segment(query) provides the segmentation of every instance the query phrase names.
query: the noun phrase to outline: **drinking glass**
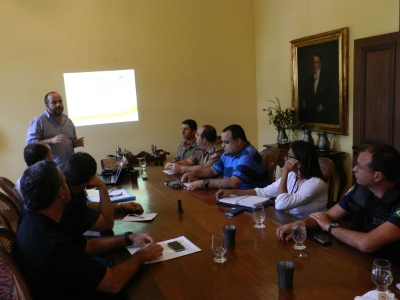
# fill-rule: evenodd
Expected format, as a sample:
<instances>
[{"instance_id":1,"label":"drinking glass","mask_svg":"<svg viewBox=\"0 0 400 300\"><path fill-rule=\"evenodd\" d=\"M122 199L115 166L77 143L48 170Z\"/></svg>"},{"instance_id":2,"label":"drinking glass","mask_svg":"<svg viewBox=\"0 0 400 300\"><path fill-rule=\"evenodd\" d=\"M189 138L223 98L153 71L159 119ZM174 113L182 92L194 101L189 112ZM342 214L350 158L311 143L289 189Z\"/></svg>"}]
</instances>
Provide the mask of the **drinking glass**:
<instances>
[{"instance_id":1,"label":"drinking glass","mask_svg":"<svg viewBox=\"0 0 400 300\"><path fill-rule=\"evenodd\" d=\"M139 165L142 169L143 173L145 171L146 163L146 158L144 157L140 157L139 159L138 157Z\"/></svg>"},{"instance_id":2,"label":"drinking glass","mask_svg":"<svg viewBox=\"0 0 400 300\"><path fill-rule=\"evenodd\" d=\"M263 223L263 222L265 219L265 213L264 206L262 205L257 205L253 207L253 220L257 223L253 226L256 228L265 228L265 226Z\"/></svg>"},{"instance_id":3,"label":"drinking glass","mask_svg":"<svg viewBox=\"0 0 400 300\"><path fill-rule=\"evenodd\" d=\"M293 240L297 243L292 247L297 250L302 250L306 248L306 247L303 243L305 240L307 236L306 227L304 222L298 221L299 222L295 222L292 226L292 236Z\"/></svg>"},{"instance_id":4,"label":"drinking glass","mask_svg":"<svg viewBox=\"0 0 400 300\"><path fill-rule=\"evenodd\" d=\"M217 233L212 235L212 250L216 256L213 260L217 263L223 263L227 260L224 256L224 255L227 250L227 248L225 242L225 235L222 233Z\"/></svg>"},{"instance_id":5,"label":"drinking glass","mask_svg":"<svg viewBox=\"0 0 400 300\"><path fill-rule=\"evenodd\" d=\"M391 264L388 260L382 259L376 259L373 261L372 274L372 279L374 283L375 283L377 287L376 290L380 293L387 293L388 291L387 287L391 284L393 279L391 269Z\"/></svg>"}]
</instances>

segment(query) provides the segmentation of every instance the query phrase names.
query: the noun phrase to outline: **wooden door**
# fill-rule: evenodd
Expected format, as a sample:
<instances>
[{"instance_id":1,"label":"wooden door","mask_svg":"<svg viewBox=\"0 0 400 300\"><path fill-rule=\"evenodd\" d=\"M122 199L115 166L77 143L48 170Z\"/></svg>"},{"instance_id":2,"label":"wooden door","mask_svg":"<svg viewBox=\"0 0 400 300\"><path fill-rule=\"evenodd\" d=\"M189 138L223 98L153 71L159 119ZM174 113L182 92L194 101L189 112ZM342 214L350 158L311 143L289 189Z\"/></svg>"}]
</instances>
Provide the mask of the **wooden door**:
<instances>
[{"instance_id":1,"label":"wooden door","mask_svg":"<svg viewBox=\"0 0 400 300\"><path fill-rule=\"evenodd\" d=\"M354 45L354 107L353 118L354 122L353 141L353 146L360 147L369 144L389 144L400 150L400 36L400 32L399 32L355 40ZM355 149L353 157L353 165L356 163L358 151Z\"/></svg>"}]
</instances>

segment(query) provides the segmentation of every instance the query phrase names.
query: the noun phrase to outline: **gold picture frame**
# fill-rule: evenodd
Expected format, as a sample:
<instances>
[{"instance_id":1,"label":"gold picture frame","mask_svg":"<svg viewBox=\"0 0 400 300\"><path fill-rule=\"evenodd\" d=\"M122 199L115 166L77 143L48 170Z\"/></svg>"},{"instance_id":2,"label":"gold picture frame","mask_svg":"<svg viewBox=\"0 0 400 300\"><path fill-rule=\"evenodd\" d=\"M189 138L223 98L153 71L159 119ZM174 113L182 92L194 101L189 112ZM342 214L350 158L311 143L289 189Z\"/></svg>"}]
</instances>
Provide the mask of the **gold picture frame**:
<instances>
[{"instance_id":1,"label":"gold picture frame","mask_svg":"<svg viewBox=\"0 0 400 300\"><path fill-rule=\"evenodd\" d=\"M325 131L334 134L348 135L348 54L349 42L348 40L349 30L348 27L302 38L291 41L291 73L292 105L296 110L295 119L312 131Z\"/></svg>"}]
</instances>

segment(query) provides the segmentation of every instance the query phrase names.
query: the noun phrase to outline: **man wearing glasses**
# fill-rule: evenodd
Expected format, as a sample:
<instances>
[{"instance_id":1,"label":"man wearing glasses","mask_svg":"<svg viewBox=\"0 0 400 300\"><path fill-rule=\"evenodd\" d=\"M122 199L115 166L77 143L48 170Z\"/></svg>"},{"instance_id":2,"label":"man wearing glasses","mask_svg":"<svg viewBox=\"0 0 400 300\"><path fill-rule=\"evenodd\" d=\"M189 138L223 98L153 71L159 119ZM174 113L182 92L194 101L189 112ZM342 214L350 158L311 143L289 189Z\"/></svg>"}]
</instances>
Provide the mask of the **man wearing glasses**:
<instances>
[{"instance_id":1,"label":"man wearing glasses","mask_svg":"<svg viewBox=\"0 0 400 300\"><path fill-rule=\"evenodd\" d=\"M268 170L258 151L248 142L244 131L241 126L234 124L224 128L221 136L222 146L225 152L217 162L212 166L184 174L181 180L183 182L189 181L188 190L193 190L201 188L215 188L219 189L223 188L236 189L250 189L258 187L263 187L269 184Z\"/></svg>"},{"instance_id":2,"label":"man wearing glasses","mask_svg":"<svg viewBox=\"0 0 400 300\"><path fill-rule=\"evenodd\" d=\"M365 148L359 155L356 165L353 169L357 184L334 206L325 212L317 212L304 219L307 227L312 228L319 227L328 232L339 240L363 252L372 253L389 260L396 265L400 265L400 258L398 254L400 249L400 190L399 186L400 174L400 153L390 145L373 145ZM288 241L291 237L292 224L287 224L277 229L277 235L279 239ZM340 226L336 222L346 217L348 218L347 228Z\"/></svg>"},{"instance_id":3,"label":"man wearing glasses","mask_svg":"<svg viewBox=\"0 0 400 300\"><path fill-rule=\"evenodd\" d=\"M171 171L175 173L180 173L194 171L203 168L212 166L216 162L218 161L222 154L223 150L220 142L217 141L217 135L216 130L213 126L209 125L204 125L197 130L196 136L196 140L197 148L188 159L181 160L176 162L169 162L165 165L165 169Z\"/></svg>"}]
</instances>

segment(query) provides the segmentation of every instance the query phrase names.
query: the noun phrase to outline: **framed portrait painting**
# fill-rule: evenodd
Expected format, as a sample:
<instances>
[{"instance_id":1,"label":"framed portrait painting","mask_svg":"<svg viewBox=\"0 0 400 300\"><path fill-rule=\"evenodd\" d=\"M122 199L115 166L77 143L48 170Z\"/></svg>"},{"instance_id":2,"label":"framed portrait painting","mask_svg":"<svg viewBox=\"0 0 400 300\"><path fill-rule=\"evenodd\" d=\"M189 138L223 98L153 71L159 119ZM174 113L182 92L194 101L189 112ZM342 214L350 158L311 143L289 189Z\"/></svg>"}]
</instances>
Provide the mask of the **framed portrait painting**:
<instances>
[{"instance_id":1,"label":"framed portrait painting","mask_svg":"<svg viewBox=\"0 0 400 300\"><path fill-rule=\"evenodd\" d=\"M324 131L335 134L348 135L348 28L339 29L298 39L291 41L291 70L292 104L296 111L296 117L298 121L312 131Z\"/></svg>"}]
</instances>

